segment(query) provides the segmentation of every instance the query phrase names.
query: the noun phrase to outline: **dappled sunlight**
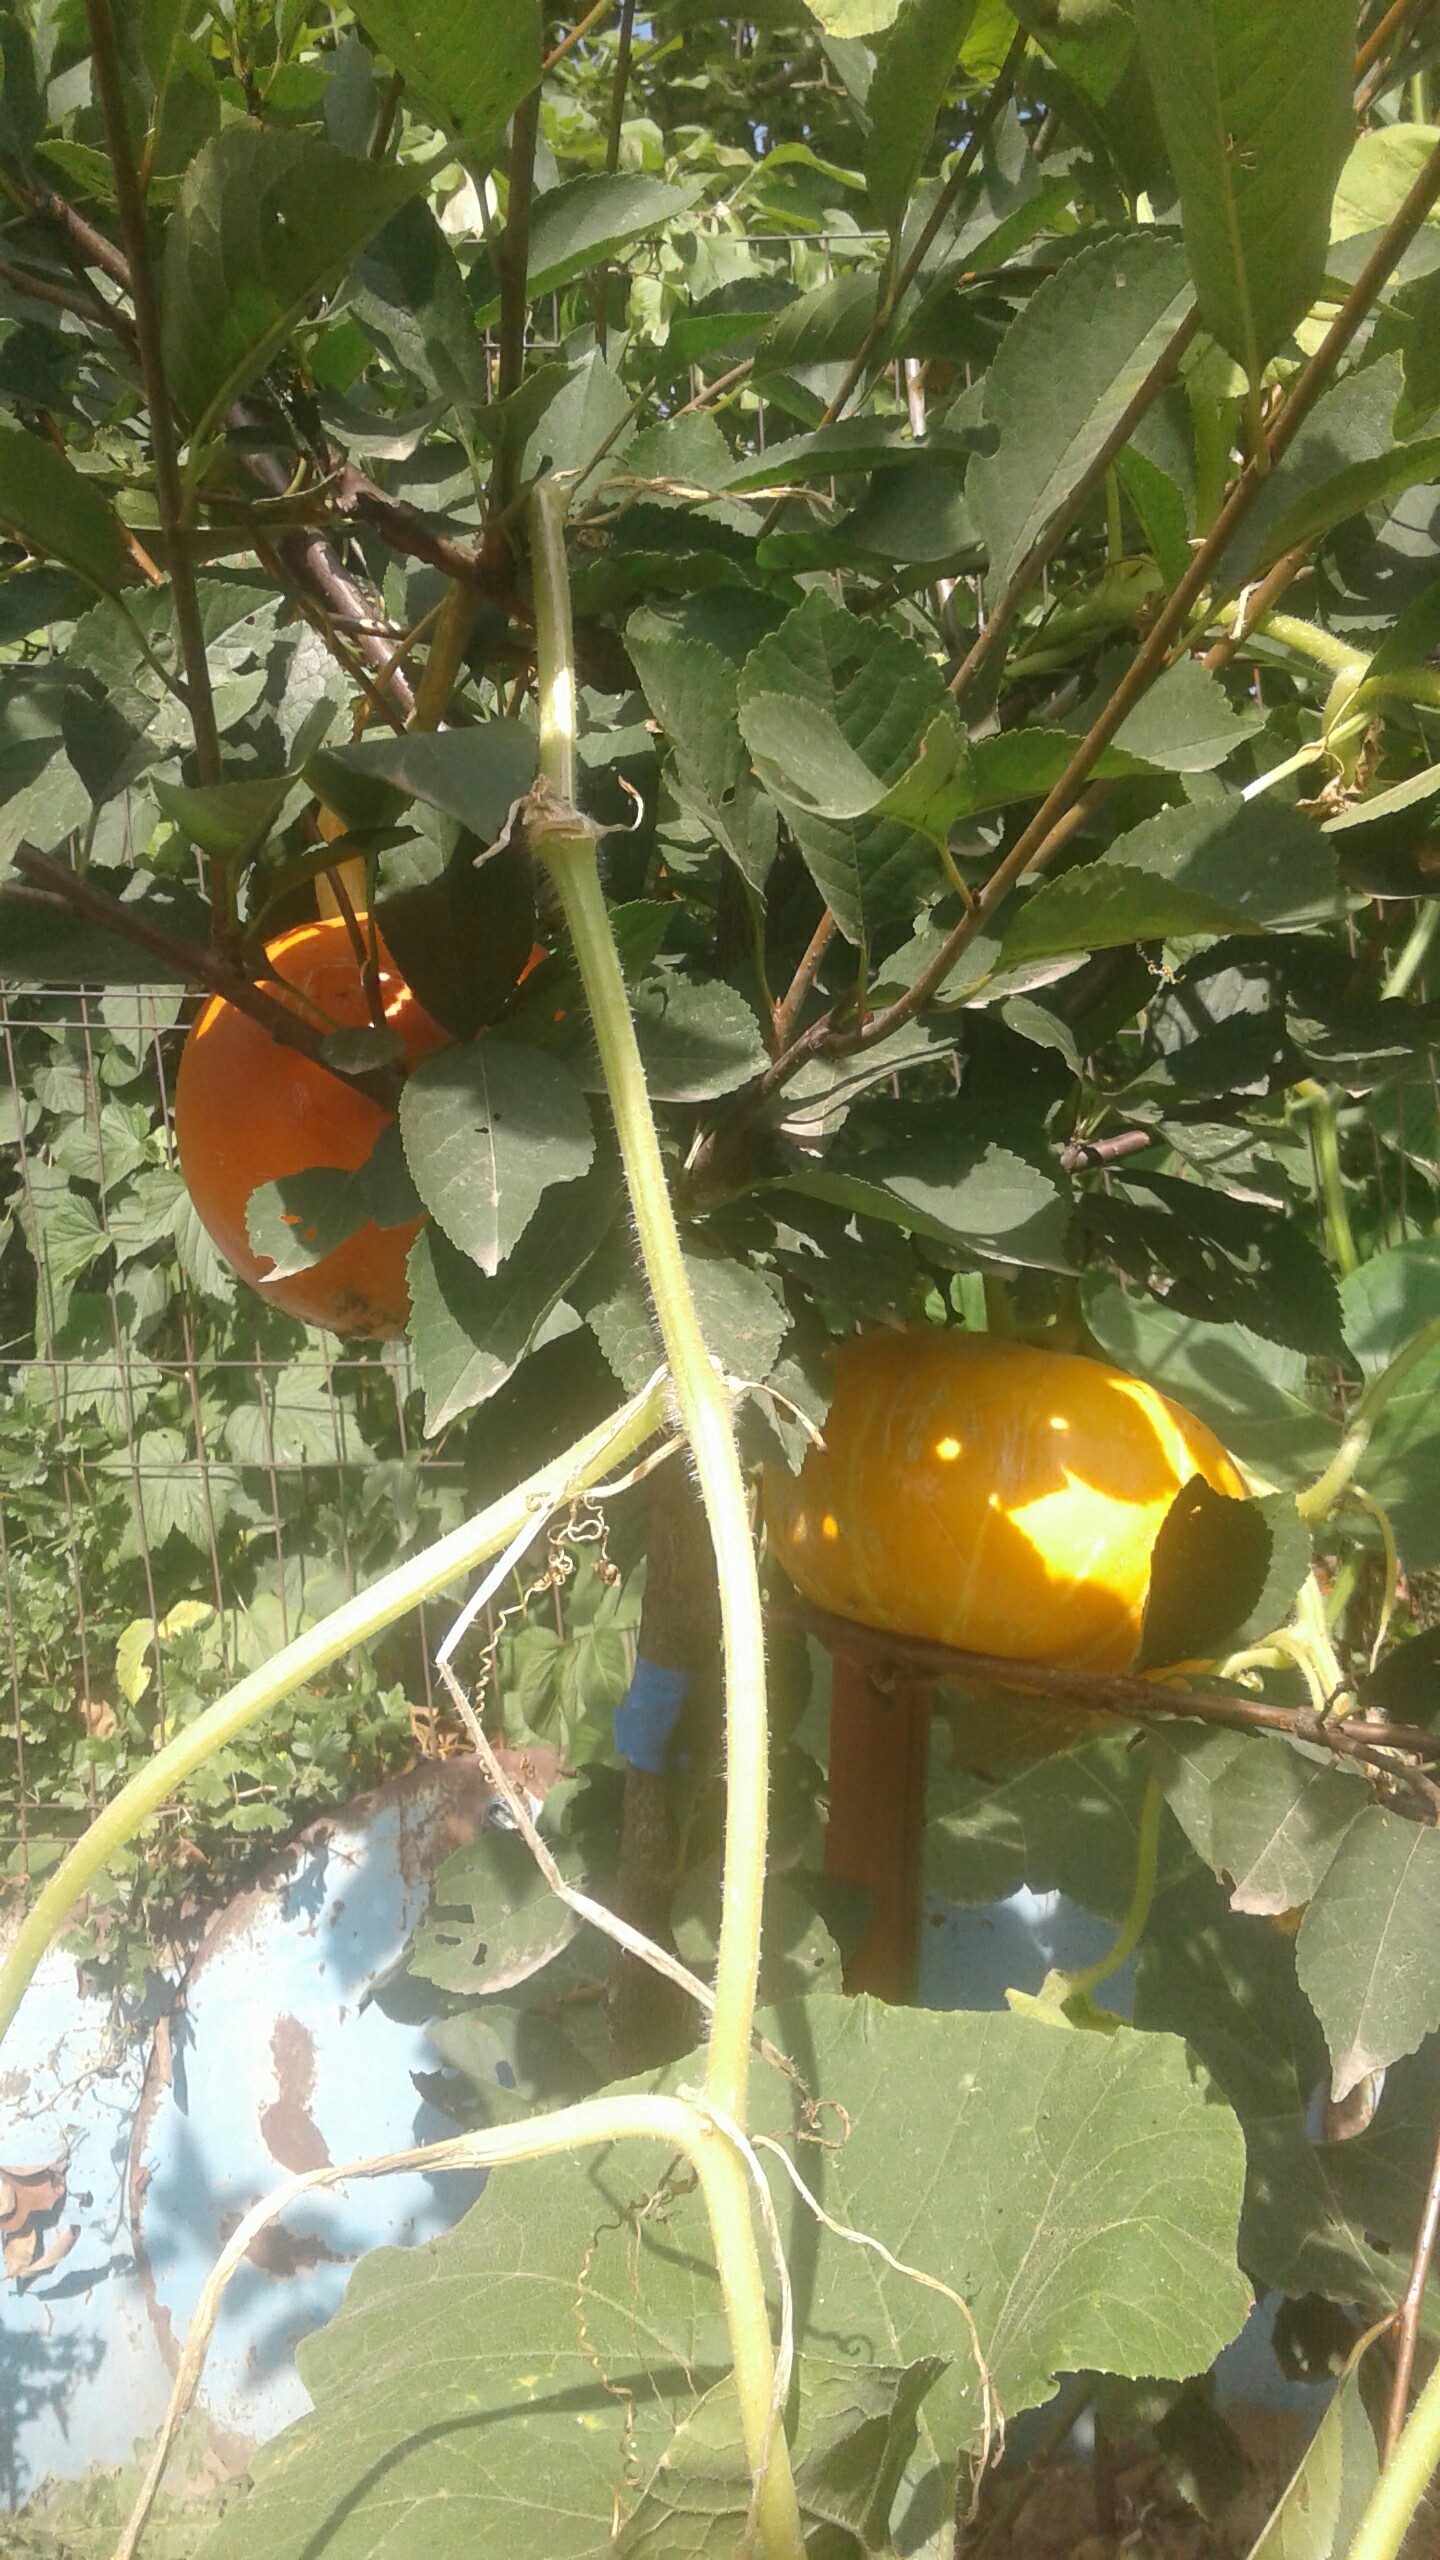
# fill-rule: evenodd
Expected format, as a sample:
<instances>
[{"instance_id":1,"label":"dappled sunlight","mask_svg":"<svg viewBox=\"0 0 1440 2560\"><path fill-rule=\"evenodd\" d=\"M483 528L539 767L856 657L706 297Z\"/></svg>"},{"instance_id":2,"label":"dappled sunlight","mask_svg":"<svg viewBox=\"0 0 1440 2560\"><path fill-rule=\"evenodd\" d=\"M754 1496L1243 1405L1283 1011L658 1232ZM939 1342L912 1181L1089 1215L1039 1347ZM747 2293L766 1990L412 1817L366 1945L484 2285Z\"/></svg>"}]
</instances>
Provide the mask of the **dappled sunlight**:
<instances>
[{"instance_id":1,"label":"dappled sunlight","mask_svg":"<svg viewBox=\"0 0 1440 2560\"><path fill-rule=\"evenodd\" d=\"M840 1347L824 1448L812 1451L798 1480L771 1474L766 1507L777 1550L800 1589L816 1604L869 1625L977 1652L1111 1670L1129 1664L1139 1637L1154 1539L1177 1490L1198 1471L1223 1493L1241 1495L1241 1482L1213 1436L1149 1388L1097 1362L978 1336L936 1331L871 1336Z\"/></svg>"}]
</instances>

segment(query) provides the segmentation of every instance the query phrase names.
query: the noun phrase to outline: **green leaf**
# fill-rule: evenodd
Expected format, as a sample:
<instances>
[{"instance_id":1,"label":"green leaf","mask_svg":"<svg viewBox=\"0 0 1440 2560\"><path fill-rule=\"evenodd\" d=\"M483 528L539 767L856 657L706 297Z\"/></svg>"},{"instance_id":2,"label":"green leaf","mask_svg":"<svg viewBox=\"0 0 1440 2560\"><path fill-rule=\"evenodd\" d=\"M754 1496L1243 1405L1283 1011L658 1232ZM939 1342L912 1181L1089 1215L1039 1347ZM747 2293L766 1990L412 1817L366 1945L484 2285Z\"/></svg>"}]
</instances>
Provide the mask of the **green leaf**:
<instances>
[{"instance_id":1,"label":"green leaf","mask_svg":"<svg viewBox=\"0 0 1440 2560\"><path fill-rule=\"evenodd\" d=\"M531 297L550 291L617 256L627 245L687 212L704 193L704 181L694 180L675 186L648 175L590 174L568 180L537 197L532 214L527 282ZM476 320L483 327L499 316L500 296L492 265L480 271L476 300Z\"/></svg>"},{"instance_id":2,"label":"green leaf","mask_svg":"<svg viewBox=\"0 0 1440 2560\"><path fill-rule=\"evenodd\" d=\"M731 1378L762 1384L773 1371L791 1322L777 1286L767 1275L732 1260L685 1254L686 1273L708 1350ZM587 1323L625 1391L634 1392L654 1374L663 1354L639 1278L630 1275L587 1309Z\"/></svg>"},{"instance_id":3,"label":"green leaf","mask_svg":"<svg viewBox=\"0 0 1440 2560\"><path fill-rule=\"evenodd\" d=\"M1215 1655L1251 1612L1264 1589L1272 1550L1270 1530L1257 1504L1217 1494L1198 1473L1178 1491L1156 1536L1136 1670L1146 1670Z\"/></svg>"},{"instance_id":4,"label":"green leaf","mask_svg":"<svg viewBox=\"0 0 1440 2560\"><path fill-rule=\"evenodd\" d=\"M1103 104L1118 84L1134 50L1135 30L1128 0L1020 0L1014 14L1060 69L1092 103Z\"/></svg>"},{"instance_id":5,"label":"green leaf","mask_svg":"<svg viewBox=\"0 0 1440 2560\"><path fill-rule=\"evenodd\" d=\"M1381 2115L1370 2132L1350 2140L1322 2144L1313 2138L1308 2111L1324 2066L1324 2041L1295 1979L1295 1940L1229 1909L1222 1888L1205 1872L1192 1870L1152 1919L1137 1961L1136 2022L1182 2034L1243 2123L1249 2160L1240 2252L1257 2282L1297 2297L1314 2290L1375 2314L1395 2306L1404 2287L1416 2225L1434 2155L1436 2085L1421 2063L1399 2063L1389 2077ZM1408 2079L1427 2084L1418 2090L1422 2122L1412 2143L1397 2158L1391 2104Z\"/></svg>"},{"instance_id":6,"label":"green leaf","mask_svg":"<svg viewBox=\"0 0 1440 2560\"><path fill-rule=\"evenodd\" d=\"M1106 1356L1197 1413L1238 1457L1272 1480L1298 1488L1313 1480L1333 1452L1333 1427L1306 1393L1306 1358L1236 1324L1212 1323L1125 1293L1111 1280L1091 1273L1084 1284L1085 1323Z\"/></svg>"},{"instance_id":7,"label":"green leaf","mask_svg":"<svg viewBox=\"0 0 1440 2560\"><path fill-rule=\"evenodd\" d=\"M625 423L633 412L633 399L597 347L590 350L548 400L525 443L520 468L526 479L548 472L585 471L604 447L617 470L628 459Z\"/></svg>"},{"instance_id":8,"label":"green leaf","mask_svg":"<svg viewBox=\"0 0 1440 2560\"><path fill-rule=\"evenodd\" d=\"M811 13L828 33L844 41L852 41L882 32L893 24L902 6L902 0L806 0Z\"/></svg>"},{"instance_id":9,"label":"green leaf","mask_svg":"<svg viewBox=\"0 0 1440 2560\"><path fill-rule=\"evenodd\" d=\"M1344 2560L1375 2488L1379 2472L1375 2438L1362 2394L1358 2367L1346 2372L1311 2442L1249 2556L1249 2560Z\"/></svg>"},{"instance_id":10,"label":"green leaf","mask_svg":"<svg viewBox=\"0 0 1440 2560\"><path fill-rule=\"evenodd\" d=\"M270 1258L275 1268L266 1276L277 1279L308 1270L371 1221L383 1229L407 1225L423 1214L423 1204L406 1169L397 1127L387 1123L365 1164L353 1171L317 1165L256 1188L247 1205L247 1232L252 1252Z\"/></svg>"},{"instance_id":11,"label":"green leaf","mask_svg":"<svg viewBox=\"0 0 1440 2560\"><path fill-rule=\"evenodd\" d=\"M647 609L632 616L626 627L626 644L653 714L673 741L682 794L706 830L723 846L754 891L761 891L775 852L774 810L754 786L737 718L738 672L732 660L710 641L687 635L679 625Z\"/></svg>"},{"instance_id":12,"label":"green leaf","mask_svg":"<svg viewBox=\"0 0 1440 2560\"><path fill-rule=\"evenodd\" d=\"M322 751L310 759L306 776L322 797L353 825L383 824L397 812L396 793L404 802L419 799L471 830L482 850L502 834L514 803L532 786L539 765L536 734L517 720L498 719L438 734L415 732L398 737L377 737ZM353 777L363 796L346 802L345 778Z\"/></svg>"},{"instance_id":13,"label":"green leaf","mask_svg":"<svg viewBox=\"0 0 1440 2560\"><path fill-rule=\"evenodd\" d=\"M785 1187L865 1216L875 1217L969 1256L1049 1269L1068 1269L1069 1200L1062 1180L989 1135L994 1113L970 1120L953 1104L892 1108L872 1142L859 1151L835 1149L821 1166L791 1171Z\"/></svg>"},{"instance_id":14,"label":"green leaf","mask_svg":"<svg viewBox=\"0 0 1440 2560\"><path fill-rule=\"evenodd\" d=\"M358 260L352 274L347 309L391 363L413 376L431 398L482 409L490 396L485 354L455 253L427 204L413 199L400 207Z\"/></svg>"},{"instance_id":15,"label":"green leaf","mask_svg":"<svg viewBox=\"0 0 1440 2560\"><path fill-rule=\"evenodd\" d=\"M1038 887L1018 906L1006 928L1002 944L1004 965L1044 955L1111 947L1132 941L1291 928L1335 911L1338 894L1334 854L1319 830L1287 808L1228 800L1167 810L1118 838L1099 860Z\"/></svg>"},{"instance_id":16,"label":"green leaf","mask_svg":"<svg viewBox=\"0 0 1440 2560\"><path fill-rule=\"evenodd\" d=\"M455 2231L420 2251L382 2250L355 2273L338 2320L299 2351L315 2410L259 2457L254 2489L213 2540L206 2560L290 2560L328 2540L337 2560L413 2534L423 2508L438 2560L597 2560L611 2542L623 2441L642 2480L674 2453L669 2488L656 2487L646 2526L706 2470L704 2425L676 2452L675 2436L731 2363L702 2207L693 2191L667 2191L662 2214L642 2210L666 2174L662 2147L638 2144L494 2171L484 2197ZM929 2013L822 1995L763 2015L767 2035L804 2056L806 2082L847 2128L833 2151L798 2144L800 2174L819 2185L827 2213L952 2287L971 2307L1000 2407L1010 2416L1050 2398L1056 2373L1079 2369L1170 2377L1203 2369L1242 2322L1250 2297L1233 2255L1245 2157L1235 2119L1196 2083L1179 2040L1165 2035L1063 2033L1010 2015ZM851 2432L865 2417L865 2341L882 2338L886 2365L944 2363L923 2404L925 2500L939 2506L955 2456L979 2443L982 2405L969 2334L955 2305L815 2222L777 2174L776 2205L789 2257L808 2271L797 2298L802 2412L812 2350L827 2391L835 2377L836 2339L856 2341L855 2372L837 2406L856 2460L817 2476L799 2445L809 2495L847 2493L878 2509L890 2446ZM802 2099L780 2073L756 2079L756 2130L793 2136Z\"/></svg>"},{"instance_id":17,"label":"green leaf","mask_svg":"<svg viewBox=\"0 0 1440 2560\"><path fill-rule=\"evenodd\" d=\"M411 1941L406 1958L407 1970L443 1991L468 1995L491 1994L512 1988L542 1968L575 1937L581 1924L545 1881L526 1842L517 1834L489 1829L445 1860L435 1875L432 1906ZM550 1843L568 1883L582 1882L577 1854L566 1842Z\"/></svg>"},{"instance_id":18,"label":"green leaf","mask_svg":"<svg viewBox=\"0 0 1440 2560\"><path fill-rule=\"evenodd\" d=\"M1180 195L1186 247L1205 326L1257 384L1264 368L1315 300L1324 277L1332 198L1354 135L1353 94L1354 11L1350 0L1269 0L1258 12L1250 0L1133 0L1136 28Z\"/></svg>"},{"instance_id":19,"label":"green leaf","mask_svg":"<svg viewBox=\"0 0 1440 2560\"><path fill-rule=\"evenodd\" d=\"M854 818L870 812L885 795L885 785L848 743L831 710L816 700L762 693L748 696L744 711L744 734L763 781L772 792L798 800L821 817Z\"/></svg>"},{"instance_id":20,"label":"green leaf","mask_svg":"<svg viewBox=\"0 0 1440 2560\"><path fill-rule=\"evenodd\" d=\"M768 695L799 702L834 725L852 756L886 789L908 774L936 717L949 714L949 699L940 670L915 643L857 620L816 591L749 654L739 680L739 718L746 737L753 704ZM767 764L767 786L794 831L806 864L847 939L862 943L879 923L912 916L918 893L935 877L935 852L915 830L874 813L837 821L817 812L776 761ZM773 725L763 731L773 745Z\"/></svg>"},{"instance_id":21,"label":"green leaf","mask_svg":"<svg viewBox=\"0 0 1440 2560\"><path fill-rule=\"evenodd\" d=\"M241 122L228 127L204 146L187 171L167 228L163 280L163 326L167 380L199 443L206 440L237 395L267 366L314 300L422 182L417 168L358 159L316 139Z\"/></svg>"},{"instance_id":22,"label":"green leaf","mask_svg":"<svg viewBox=\"0 0 1440 2560\"><path fill-rule=\"evenodd\" d=\"M1404 396L1396 417L1397 430L1407 434L1431 421L1440 400L1440 269L1434 269L1404 293L1399 302L1404 333L1402 349Z\"/></svg>"},{"instance_id":23,"label":"green leaf","mask_svg":"<svg viewBox=\"0 0 1440 2560\"><path fill-rule=\"evenodd\" d=\"M1440 464L1440 437L1397 443L1393 421L1404 384L1401 357L1388 355L1350 375L1325 394L1269 476L1257 500L1218 566L1217 581L1228 589L1242 585L1291 548L1310 544L1347 518L1433 476Z\"/></svg>"},{"instance_id":24,"label":"green leaf","mask_svg":"<svg viewBox=\"0 0 1440 2560\"><path fill-rule=\"evenodd\" d=\"M456 133L482 141L498 134L512 111L539 81L542 46L542 15L538 0L487 0L483 15L466 0L428 0L419 8L410 0L363 0L354 14L407 83Z\"/></svg>"},{"instance_id":25,"label":"green leaf","mask_svg":"<svg viewBox=\"0 0 1440 2560\"><path fill-rule=\"evenodd\" d=\"M998 452L972 462L966 485L968 510L989 552L988 591L998 593L1033 543L1071 497L1184 316L1190 294L1184 256L1174 237L1152 229L1082 249L1041 286L1010 326L985 380L983 415L1001 433Z\"/></svg>"},{"instance_id":26,"label":"green leaf","mask_svg":"<svg viewBox=\"0 0 1440 2560\"><path fill-rule=\"evenodd\" d=\"M1172 773L1207 772L1221 764L1261 726L1258 713L1236 710L1215 675L1197 658L1182 657L1166 670L1120 726L1114 747L1150 765Z\"/></svg>"},{"instance_id":27,"label":"green leaf","mask_svg":"<svg viewBox=\"0 0 1440 2560\"><path fill-rule=\"evenodd\" d=\"M119 519L95 481L82 475L59 449L20 428L0 424L0 523L22 543L75 571L93 586L113 595L126 581L129 564Z\"/></svg>"},{"instance_id":28,"label":"green leaf","mask_svg":"<svg viewBox=\"0 0 1440 2560\"><path fill-rule=\"evenodd\" d=\"M1167 1802L1199 1855L1226 1885L1233 1911L1278 1916L1310 1902L1349 1827L1370 1800L1361 1774L1326 1753L1304 1751L1279 1738L1176 1726L1155 1736L1153 1743Z\"/></svg>"},{"instance_id":29,"label":"green leaf","mask_svg":"<svg viewBox=\"0 0 1440 2560\"><path fill-rule=\"evenodd\" d=\"M714 1099L734 1090L764 1069L767 1058L754 1010L738 992L721 981L692 981L672 972L643 980L631 989L632 1016L650 1091L654 1100L691 1103Z\"/></svg>"},{"instance_id":30,"label":"green leaf","mask_svg":"<svg viewBox=\"0 0 1440 2560\"><path fill-rule=\"evenodd\" d=\"M152 786L162 811L191 843L210 858L231 863L243 862L260 849L273 828L296 782L292 775L227 783L195 789L155 777Z\"/></svg>"},{"instance_id":31,"label":"green leaf","mask_svg":"<svg viewBox=\"0 0 1440 2560\"><path fill-rule=\"evenodd\" d=\"M618 1206L609 1178L593 1175L580 1185L560 1185L549 1191L496 1276L488 1279L430 1223L411 1249L407 1266L412 1307L409 1334L426 1399L426 1431L432 1437L463 1413L497 1393L531 1351L575 1329L578 1321L562 1299L604 1238Z\"/></svg>"},{"instance_id":32,"label":"green leaf","mask_svg":"<svg viewBox=\"0 0 1440 2560\"><path fill-rule=\"evenodd\" d=\"M1279 1343L1320 1356L1339 1357L1343 1348L1338 1291L1328 1268L1308 1236L1283 1213L1257 1201L1126 1164L1123 1189L1117 1181L1109 1195L1087 1192L1075 1201L1079 1223L1127 1276L1141 1281L1181 1312L1214 1321L1241 1323Z\"/></svg>"},{"instance_id":33,"label":"green leaf","mask_svg":"<svg viewBox=\"0 0 1440 2560\"><path fill-rule=\"evenodd\" d=\"M1026 798L1043 798L1066 771L1075 754L1077 739L1072 732L1038 725L1002 732L976 741L971 750L972 797L969 812L976 814ZM1114 744L1102 752L1092 769L1097 779L1120 778L1149 771L1147 763Z\"/></svg>"},{"instance_id":34,"label":"green leaf","mask_svg":"<svg viewBox=\"0 0 1440 2560\"><path fill-rule=\"evenodd\" d=\"M937 114L947 92L954 66L974 13L974 0L906 0L879 51L867 101L870 128L864 150L864 171L871 202L880 223L893 234L900 225L929 150Z\"/></svg>"},{"instance_id":35,"label":"green leaf","mask_svg":"<svg viewBox=\"0 0 1440 2560\"><path fill-rule=\"evenodd\" d=\"M891 2510L916 2441L918 2408L943 2368L935 2357L905 2369L876 2362L859 2365L805 2357L804 2394L792 2459L798 2503L805 2523L845 2534L847 2548L880 2555L891 2548L888 2530ZM713 2389L683 2423L648 2484L640 2505L614 2545L616 2560L729 2560L742 2544L752 2485L734 2383L729 2377Z\"/></svg>"},{"instance_id":36,"label":"green leaf","mask_svg":"<svg viewBox=\"0 0 1440 2560\"><path fill-rule=\"evenodd\" d=\"M408 1166L421 1198L450 1241L490 1278L525 1230L548 1186L573 1182L586 1172L594 1155L594 1134L585 1098L563 1063L494 1035L424 1059L408 1078L401 1100L400 1123Z\"/></svg>"},{"instance_id":37,"label":"green leaf","mask_svg":"<svg viewBox=\"0 0 1440 2560\"><path fill-rule=\"evenodd\" d=\"M1308 1908L1296 1945L1297 1977L1324 2030L1332 2064L1332 2087L1335 2100L1343 2099L1361 2080L1411 2052L1440 2025L1440 1835L1371 1803L1347 1830Z\"/></svg>"},{"instance_id":38,"label":"green leaf","mask_svg":"<svg viewBox=\"0 0 1440 2560\"><path fill-rule=\"evenodd\" d=\"M1387 1508L1403 1556L1412 1571L1427 1570L1440 1556L1440 1444L1435 1431L1436 1396L1440 1389L1439 1348L1421 1360L1378 1414L1360 1475L1365 1488ZM1432 1239L1417 1239L1372 1258L1342 1283L1341 1294L1346 1339L1368 1376L1375 1376L1440 1309L1440 1253Z\"/></svg>"}]
</instances>

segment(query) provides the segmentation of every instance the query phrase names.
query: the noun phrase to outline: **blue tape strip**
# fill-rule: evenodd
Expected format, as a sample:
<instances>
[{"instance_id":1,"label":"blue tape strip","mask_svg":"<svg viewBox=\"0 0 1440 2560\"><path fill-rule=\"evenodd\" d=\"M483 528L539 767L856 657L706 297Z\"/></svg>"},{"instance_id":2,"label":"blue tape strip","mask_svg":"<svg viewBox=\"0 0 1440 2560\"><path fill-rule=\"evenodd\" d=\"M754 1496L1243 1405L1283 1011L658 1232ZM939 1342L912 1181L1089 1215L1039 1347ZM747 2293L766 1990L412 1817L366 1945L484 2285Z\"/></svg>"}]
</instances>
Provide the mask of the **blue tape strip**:
<instances>
[{"instance_id":1,"label":"blue tape strip","mask_svg":"<svg viewBox=\"0 0 1440 2560\"><path fill-rule=\"evenodd\" d=\"M613 1715L615 1744L621 1756L637 1769L659 1773L665 1768L668 1746L693 1681L691 1672L659 1666L638 1656L627 1695Z\"/></svg>"}]
</instances>

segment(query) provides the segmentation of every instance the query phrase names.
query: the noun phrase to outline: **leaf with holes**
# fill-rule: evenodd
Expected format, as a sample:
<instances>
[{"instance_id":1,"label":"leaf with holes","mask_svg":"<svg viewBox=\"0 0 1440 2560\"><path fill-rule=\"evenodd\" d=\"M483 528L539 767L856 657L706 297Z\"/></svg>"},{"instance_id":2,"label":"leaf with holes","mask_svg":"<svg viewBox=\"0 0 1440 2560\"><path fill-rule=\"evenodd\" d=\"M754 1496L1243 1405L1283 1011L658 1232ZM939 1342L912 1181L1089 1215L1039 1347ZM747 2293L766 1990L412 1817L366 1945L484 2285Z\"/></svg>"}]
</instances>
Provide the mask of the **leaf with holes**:
<instances>
[{"instance_id":1,"label":"leaf with holes","mask_svg":"<svg viewBox=\"0 0 1440 2560\"><path fill-rule=\"evenodd\" d=\"M587 1171L594 1153L594 1133L584 1096L564 1065L543 1053L494 1036L435 1054L409 1076L401 1099L400 1124L408 1166L420 1198L453 1244L491 1277L525 1230L547 1186L572 1182Z\"/></svg>"},{"instance_id":2,"label":"leaf with holes","mask_svg":"<svg viewBox=\"0 0 1440 2560\"><path fill-rule=\"evenodd\" d=\"M1353 90L1354 9L1351 0L1249 0L1133 0L1136 28L1179 191L1186 247L1205 325L1256 384L1265 366L1317 297L1324 276L1332 199L1354 135Z\"/></svg>"},{"instance_id":3,"label":"leaf with holes","mask_svg":"<svg viewBox=\"0 0 1440 2560\"><path fill-rule=\"evenodd\" d=\"M199 444L211 434L223 413L275 355L312 302L422 182L414 168L357 159L314 138L240 122L207 142L187 171L167 227L163 279L163 327L167 378Z\"/></svg>"}]
</instances>

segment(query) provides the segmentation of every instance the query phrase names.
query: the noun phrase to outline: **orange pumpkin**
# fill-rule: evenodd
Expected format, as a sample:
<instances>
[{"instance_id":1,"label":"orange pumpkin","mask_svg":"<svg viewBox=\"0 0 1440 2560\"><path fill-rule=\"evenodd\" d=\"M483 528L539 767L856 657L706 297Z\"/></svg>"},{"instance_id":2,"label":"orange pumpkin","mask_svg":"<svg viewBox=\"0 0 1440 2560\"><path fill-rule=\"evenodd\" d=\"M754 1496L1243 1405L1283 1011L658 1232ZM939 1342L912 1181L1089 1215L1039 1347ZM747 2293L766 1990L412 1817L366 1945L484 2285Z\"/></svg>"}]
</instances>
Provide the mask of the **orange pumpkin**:
<instances>
[{"instance_id":1,"label":"orange pumpkin","mask_svg":"<svg viewBox=\"0 0 1440 2560\"><path fill-rule=\"evenodd\" d=\"M197 1215L227 1263L269 1301L306 1322L352 1337L393 1337L403 1332L409 1309L405 1260L423 1219L385 1230L370 1222L307 1270L279 1279L268 1276L274 1265L251 1250L245 1219L250 1194L265 1183L315 1167L359 1169L391 1115L218 997L198 1015L186 1040L175 1093L175 1133L180 1163ZM371 1018L348 927L339 916L295 928L266 946L276 994L292 988L312 1001L293 1008L313 1022L312 1004L335 1027L364 1028ZM380 983L386 1023L399 1034L406 1058L417 1058L446 1045L448 1036L422 1008L380 945Z\"/></svg>"},{"instance_id":2,"label":"orange pumpkin","mask_svg":"<svg viewBox=\"0 0 1440 2560\"><path fill-rule=\"evenodd\" d=\"M798 1477L766 1471L766 1519L775 1552L801 1593L816 1606L871 1627L993 1656L1102 1671L1125 1669L1138 1646L1156 1534L1177 1491L1198 1472L1216 1492L1243 1499L1246 1487L1224 1448L1204 1424L1149 1386L1103 1363L962 1331L879 1332L839 1346L823 1448L811 1450Z\"/></svg>"}]
</instances>

